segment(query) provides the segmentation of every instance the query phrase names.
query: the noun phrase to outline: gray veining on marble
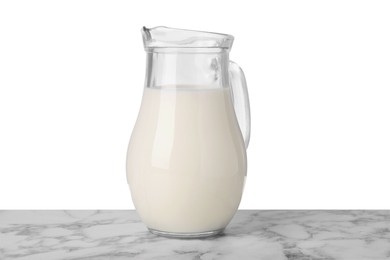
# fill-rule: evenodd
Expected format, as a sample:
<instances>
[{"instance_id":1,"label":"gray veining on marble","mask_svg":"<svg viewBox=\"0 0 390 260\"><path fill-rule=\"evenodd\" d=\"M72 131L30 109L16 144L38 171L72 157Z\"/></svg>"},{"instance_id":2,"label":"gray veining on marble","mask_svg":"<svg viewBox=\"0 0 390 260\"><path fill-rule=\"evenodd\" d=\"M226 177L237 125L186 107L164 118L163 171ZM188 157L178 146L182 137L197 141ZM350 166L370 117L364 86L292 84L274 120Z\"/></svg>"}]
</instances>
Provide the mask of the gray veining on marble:
<instances>
[{"instance_id":1,"label":"gray veining on marble","mask_svg":"<svg viewBox=\"0 0 390 260\"><path fill-rule=\"evenodd\" d=\"M276 260L282 259L297 260L359 260L390 259L390 211L239 211L223 235L215 238L190 240L170 239L155 236L148 232L134 211L119 210L115 211L106 210L102 211L4 211L0 212L0 259L52 260L61 259L205 259L253 259Z\"/></svg>"}]
</instances>

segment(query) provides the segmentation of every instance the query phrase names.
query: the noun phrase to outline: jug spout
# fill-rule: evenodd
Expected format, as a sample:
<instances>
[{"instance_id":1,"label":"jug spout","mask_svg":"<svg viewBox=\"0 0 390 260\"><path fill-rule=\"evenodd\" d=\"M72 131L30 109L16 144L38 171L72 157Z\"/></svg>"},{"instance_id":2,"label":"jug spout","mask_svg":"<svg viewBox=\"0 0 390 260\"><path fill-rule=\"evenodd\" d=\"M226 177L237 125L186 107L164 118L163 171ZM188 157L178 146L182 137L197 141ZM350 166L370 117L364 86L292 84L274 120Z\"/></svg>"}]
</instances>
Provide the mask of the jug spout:
<instances>
[{"instance_id":1,"label":"jug spout","mask_svg":"<svg viewBox=\"0 0 390 260\"><path fill-rule=\"evenodd\" d=\"M228 51L230 50L233 43L234 37L231 35L219 33L181 29L160 26L158 27L150 28L142 27L142 33L144 45L146 51L152 50L155 48L215 48L224 49Z\"/></svg>"}]
</instances>

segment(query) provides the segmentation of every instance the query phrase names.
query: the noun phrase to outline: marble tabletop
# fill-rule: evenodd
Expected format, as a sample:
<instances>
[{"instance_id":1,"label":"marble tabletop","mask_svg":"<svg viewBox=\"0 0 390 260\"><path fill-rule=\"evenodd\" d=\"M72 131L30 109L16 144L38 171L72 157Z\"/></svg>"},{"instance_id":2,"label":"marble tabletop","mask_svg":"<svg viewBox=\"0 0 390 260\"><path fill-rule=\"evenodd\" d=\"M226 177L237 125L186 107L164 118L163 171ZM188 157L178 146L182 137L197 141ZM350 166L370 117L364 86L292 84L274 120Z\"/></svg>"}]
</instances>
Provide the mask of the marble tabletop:
<instances>
[{"instance_id":1,"label":"marble tabletop","mask_svg":"<svg viewBox=\"0 0 390 260\"><path fill-rule=\"evenodd\" d=\"M68 210L8 211L2 210L0 214L0 259L54 260L59 259L205 259L253 259L276 260L282 259L297 260L353 260L390 259L390 211L287 211L239 210L223 235L214 238L189 240L162 238L149 233L138 217L135 211L125 210L100 210L92 211Z\"/></svg>"}]
</instances>

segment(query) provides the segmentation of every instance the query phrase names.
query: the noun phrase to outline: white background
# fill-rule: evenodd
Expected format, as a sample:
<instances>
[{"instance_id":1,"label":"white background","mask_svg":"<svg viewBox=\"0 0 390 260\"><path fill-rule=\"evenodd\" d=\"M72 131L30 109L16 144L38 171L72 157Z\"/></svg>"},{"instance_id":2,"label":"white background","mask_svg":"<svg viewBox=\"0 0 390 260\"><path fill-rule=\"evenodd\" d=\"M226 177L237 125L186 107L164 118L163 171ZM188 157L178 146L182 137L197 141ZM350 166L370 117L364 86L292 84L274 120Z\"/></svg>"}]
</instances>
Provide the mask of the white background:
<instances>
[{"instance_id":1,"label":"white background","mask_svg":"<svg viewBox=\"0 0 390 260\"><path fill-rule=\"evenodd\" d=\"M142 26L167 26L212 31L232 34L236 37L230 57L245 70L250 94L252 117L252 134L248 152L248 176L241 208L277 209L308 208L390 208L389 176L390 172L390 1L384 1L179 1L0 1L0 208L7 209L128 209L133 207L125 176L125 158L128 141L139 109L144 81L145 59L140 31Z\"/></svg>"}]
</instances>

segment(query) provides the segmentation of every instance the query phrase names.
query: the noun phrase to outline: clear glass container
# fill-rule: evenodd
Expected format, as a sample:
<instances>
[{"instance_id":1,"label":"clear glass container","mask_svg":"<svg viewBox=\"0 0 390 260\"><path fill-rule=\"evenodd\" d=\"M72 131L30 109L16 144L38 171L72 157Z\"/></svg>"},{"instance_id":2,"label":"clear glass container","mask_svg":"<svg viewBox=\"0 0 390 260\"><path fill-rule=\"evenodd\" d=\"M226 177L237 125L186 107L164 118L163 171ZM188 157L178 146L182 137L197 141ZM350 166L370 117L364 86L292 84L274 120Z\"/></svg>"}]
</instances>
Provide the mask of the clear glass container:
<instances>
[{"instance_id":1,"label":"clear glass container","mask_svg":"<svg viewBox=\"0 0 390 260\"><path fill-rule=\"evenodd\" d=\"M246 151L249 142L250 130L250 118L249 101L244 74L238 65L228 59L234 36L225 34L159 27L149 29L144 27L142 32L147 61L144 91L141 107L129 144L127 156L127 178L135 207L142 220L152 233L169 237L194 238L216 235L222 232L236 212L240 202L246 177L247 166Z\"/></svg>"}]
</instances>

